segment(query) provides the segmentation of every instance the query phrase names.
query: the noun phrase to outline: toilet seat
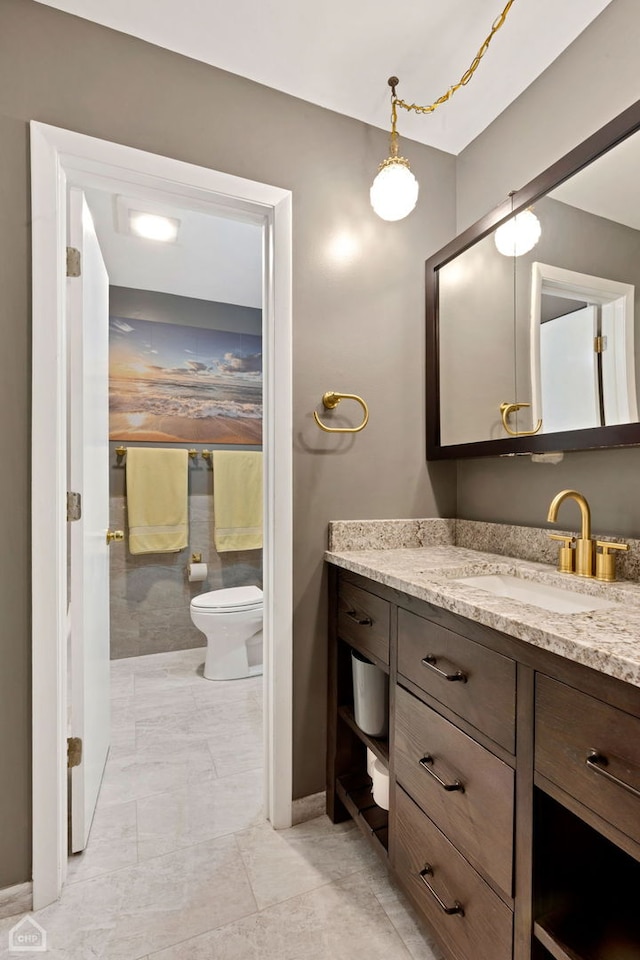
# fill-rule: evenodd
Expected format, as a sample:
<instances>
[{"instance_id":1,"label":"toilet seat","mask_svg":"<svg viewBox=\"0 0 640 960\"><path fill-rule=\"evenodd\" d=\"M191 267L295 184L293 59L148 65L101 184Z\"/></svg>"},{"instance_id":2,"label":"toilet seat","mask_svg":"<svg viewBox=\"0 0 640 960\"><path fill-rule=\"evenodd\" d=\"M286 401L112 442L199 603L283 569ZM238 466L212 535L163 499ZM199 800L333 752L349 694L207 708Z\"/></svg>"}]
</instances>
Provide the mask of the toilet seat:
<instances>
[{"instance_id":1,"label":"toilet seat","mask_svg":"<svg viewBox=\"0 0 640 960\"><path fill-rule=\"evenodd\" d=\"M211 591L198 595L192 599L191 606L201 613L222 614L241 612L248 612L261 608L263 604L263 592L257 586L244 586Z\"/></svg>"}]
</instances>

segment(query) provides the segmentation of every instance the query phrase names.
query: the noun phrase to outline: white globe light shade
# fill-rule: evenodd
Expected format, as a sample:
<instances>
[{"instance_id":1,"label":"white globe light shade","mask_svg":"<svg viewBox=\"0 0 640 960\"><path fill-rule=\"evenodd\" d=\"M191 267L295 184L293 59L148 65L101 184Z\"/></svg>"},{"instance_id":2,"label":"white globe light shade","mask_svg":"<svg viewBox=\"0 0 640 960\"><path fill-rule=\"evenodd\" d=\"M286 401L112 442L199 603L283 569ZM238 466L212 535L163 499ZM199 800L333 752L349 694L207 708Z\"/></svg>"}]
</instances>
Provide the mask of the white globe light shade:
<instances>
[{"instance_id":1,"label":"white globe light shade","mask_svg":"<svg viewBox=\"0 0 640 960\"><path fill-rule=\"evenodd\" d=\"M382 219L388 221L395 221L403 219L414 209L418 198L419 184L407 164L399 160L391 160L384 165L375 178L370 189L370 199L374 212Z\"/></svg>"},{"instance_id":2,"label":"white globe light shade","mask_svg":"<svg viewBox=\"0 0 640 960\"><path fill-rule=\"evenodd\" d=\"M495 234L495 244L499 252L505 256L514 257L520 256L531 250L537 243L541 235L541 227L540 222L533 212L529 210L525 210L499 227Z\"/></svg>"}]
</instances>

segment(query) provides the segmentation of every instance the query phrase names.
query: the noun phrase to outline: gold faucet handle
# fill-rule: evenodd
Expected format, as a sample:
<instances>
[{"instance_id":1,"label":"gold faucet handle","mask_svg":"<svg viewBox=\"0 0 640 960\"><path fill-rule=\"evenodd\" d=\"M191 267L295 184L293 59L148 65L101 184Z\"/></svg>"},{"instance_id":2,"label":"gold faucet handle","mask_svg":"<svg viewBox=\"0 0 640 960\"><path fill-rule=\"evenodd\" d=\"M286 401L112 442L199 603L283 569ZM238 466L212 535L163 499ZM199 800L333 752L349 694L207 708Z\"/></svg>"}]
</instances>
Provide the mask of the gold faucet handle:
<instances>
[{"instance_id":1,"label":"gold faucet handle","mask_svg":"<svg viewBox=\"0 0 640 960\"><path fill-rule=\"evenodd\" d=\"M596 552L596 579L601 581L612 582L616 580L615 561L616 559L614 554L610 552L615 550L624 551L629 551L629 545L624 543L596 540L596 549L601 548L601 552Z\"/></svg>"},{"instance_id":2,"label":"gold faucet handle","mask_svg":"<svg viewBox=\"0 0 640 960\"><path fill-rule=\"evenodd\" d=\"M575 559L575 550L571 547L577 538L573 535L562 535L550 533L548 535L550 539L561 542L564 545L559 548L558 565L559 572L570 573L574 573Z\"/></svg>"}]
</instances>

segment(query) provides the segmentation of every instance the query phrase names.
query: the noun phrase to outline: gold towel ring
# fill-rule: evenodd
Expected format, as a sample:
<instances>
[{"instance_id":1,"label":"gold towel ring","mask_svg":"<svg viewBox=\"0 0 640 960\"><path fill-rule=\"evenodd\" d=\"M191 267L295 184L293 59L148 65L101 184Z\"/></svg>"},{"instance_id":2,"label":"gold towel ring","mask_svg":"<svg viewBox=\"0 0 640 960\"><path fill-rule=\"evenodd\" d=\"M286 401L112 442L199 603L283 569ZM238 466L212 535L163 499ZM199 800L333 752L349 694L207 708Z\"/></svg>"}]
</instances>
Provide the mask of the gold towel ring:
<instances>
[{"instance_id":1,"label":"gold towel ring","mask_svg":"<svg viewBox=\"0 0 640 960\"><path fill-rule=\"evenodd\" d=\"M511 414L522 408L529 408L532 404L523 402L519 403L515 402L510 403L505 401L500 404L500 411L504 428L510 436L517 437L533 436L539 432L542 426L543 421L539 419L534 429L527 431L513 431L508 424L507 419Z\"/></svg>"},{"instance_id":2,"label":"gold towel ring","mask_svg":"<svg viewBox=\"0 0 640 960\"><path fill-rule=\"evenodd\" d=\"M314 418L318 426L325 432L344 433L355 433L364 429L368 422L369 416L368 406L362 398L353 394L348 394L338 393L330 391L325 393L321 399L325 409L335 409L342 399L350 399L355 401L361 405L364 413L364 418L362 422L359 426L350 428L340 428L328 426L321 421L316 411L314 411Z\"/></svg>"}]
</instances>

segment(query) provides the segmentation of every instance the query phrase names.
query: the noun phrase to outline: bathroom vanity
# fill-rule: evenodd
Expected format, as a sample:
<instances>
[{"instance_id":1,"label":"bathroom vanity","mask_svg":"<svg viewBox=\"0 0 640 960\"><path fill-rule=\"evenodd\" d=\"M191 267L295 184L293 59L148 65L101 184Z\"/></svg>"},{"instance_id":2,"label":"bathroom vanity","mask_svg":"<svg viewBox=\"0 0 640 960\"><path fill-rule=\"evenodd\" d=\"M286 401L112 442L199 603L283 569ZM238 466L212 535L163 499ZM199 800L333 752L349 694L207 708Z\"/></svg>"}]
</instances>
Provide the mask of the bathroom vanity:
<instances>
[{"instance_id":1,"label":"bathroom vanity","mask_svg":"<svg viewBox=\"0 0 640 960\"><path fill-rule=\"evenodd\" d=\"M431 545L371 550L333 546L329 553L330 625L327 810L334 823L352 816L395 876L450 960L638 960L640 947L640 584L598 584L558 574L548 565L507 558L454 545L455 537L433 537ZM361 733L354 720L349 650L356 649L390 677L389 737L379 741ZM375 806L366 768L366 746L390 767L390 812ZM524 601L509 591L509 581L524 584ZM571 612L564 613L554 591L566 594Z\"/></svg>"}]
</instances>

